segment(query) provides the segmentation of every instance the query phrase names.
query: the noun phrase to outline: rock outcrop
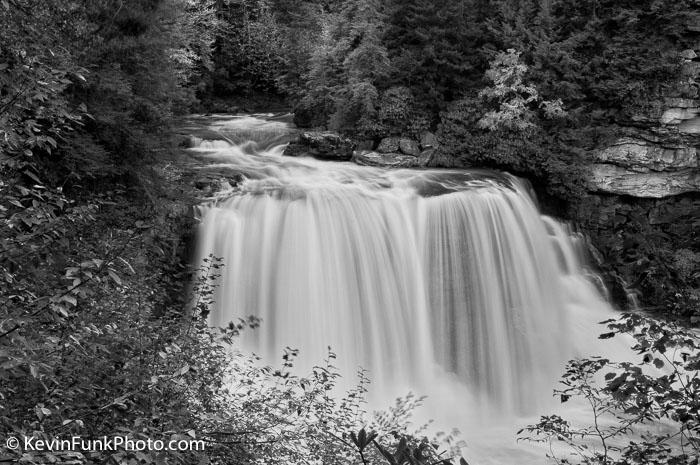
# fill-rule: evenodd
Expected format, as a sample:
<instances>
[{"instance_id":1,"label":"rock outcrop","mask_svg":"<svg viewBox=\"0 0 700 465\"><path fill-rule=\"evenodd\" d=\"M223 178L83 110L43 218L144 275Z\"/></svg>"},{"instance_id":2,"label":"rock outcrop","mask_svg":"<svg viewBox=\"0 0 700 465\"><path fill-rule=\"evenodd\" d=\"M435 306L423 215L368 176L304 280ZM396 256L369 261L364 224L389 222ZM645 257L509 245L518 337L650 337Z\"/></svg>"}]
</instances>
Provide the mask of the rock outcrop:
<instances>
[{"instance_id":1,"label":"rock outcrop","mask_svg":"<svg viewBox=\"0 0 700 465\"><path fill-rule=\"evenodd\" d=\"M374 166L392 168L417 168L426 167L433 156L434 150L430 149L419 153L418 156L399 153L383 153L372 151L366 151L356 152L353 159L357 164L369 166Z\"/></svg>"},{"instance_id":2,"label":"rock outcrop","mask_svg":"<svg viewBox=\"0 0 700 465\"><path fill-rule=\"evenodd\" d=\"M401 138L399 141L399 148L401 152L407 155L418 156L421 151L418 142L408 138Z\"/></svg>"},{"instance_id":3,"label":"rock outcrop","mask_svg":"<svg viewBox=\"0 0 700 465\"><path fill-rule=\"evenodd\" d=\"M421 134L420 141L420 146L422 150L430 149L434 149L438 148L438 141L436 135L431 132L426 131Z\"/></svg>"},{"instance_id":4,"label":"rock outcrop","mask_svg":"<svg viewBox=\"0 0 700 465\"><path fill-rule=\"evenodd\" d=\"M292 156L309 155L317 158L330 160L347 161L351 159L356 145L351 139L343 137L336 133L330 132L304 132L299 135L297 140L290 142L283 155Z\"/></svg>"},{"instance_id":5,"label":"rock outcrop","mask_svg":"<svg viewBox=\"0 0 700 465\"><path fill-rule=\"evenodd\" d=\"M679 55L683 61L678 81L657 106L650 110L649 114L635 115L632 119L633 125L621 128L622 135L612 144L596 152L589 182L590 191L644 198L661 198L700 191L700 81L700 62L695 50L685 50Z\"/></svg>"},{"instance_id":6,"label":"rock outcrop","mask_svg":"<svg viewBox=\"0 0 700 465\"><path fill-rule=\"evenodd\" d=\"M382 153L395 153L399 151L400 138L396 137L387 137L382 139L376 149L377 152Z\"/></svg>"},{"instance_id":7,"label":"rock outcrop","mask_svg":"<svg viewBox=\"0 0 700 465\"><path fill-rule=\"evenodd\" d=\"M691 192L700 191L700 161L697 147L690 146L668 146L639 139L625 137L620 139L614 144L600 151L596 156L596 161L591 168L591 183L596 191L647 198L661 198Z\"/></svg>"},{"instance_id":8,"label":"rock outcrop","mask_svg":"<svg viewBox=\"0 0 700 465\"><path fill-rule=\"evenodd\" d=\"M381 140L376 149L376 152L387 154L397 154L399 153L416 157L420 155L422 147L423 149L435 147L433 145L425 146L417 141L407 137L386 137Z\"/></svg>"}]
</instances>

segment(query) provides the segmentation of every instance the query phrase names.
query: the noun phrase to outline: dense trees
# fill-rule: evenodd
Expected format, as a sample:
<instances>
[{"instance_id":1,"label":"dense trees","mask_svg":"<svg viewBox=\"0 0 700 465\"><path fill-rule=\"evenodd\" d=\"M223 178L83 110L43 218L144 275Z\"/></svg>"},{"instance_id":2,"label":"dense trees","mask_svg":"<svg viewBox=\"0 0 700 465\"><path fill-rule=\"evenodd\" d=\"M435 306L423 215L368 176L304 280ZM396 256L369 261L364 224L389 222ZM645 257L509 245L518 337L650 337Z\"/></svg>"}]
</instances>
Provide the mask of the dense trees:
<instances>
[{"instance_id":1,"label":"dense trees","mask_svg":"<svg viewBox=\"0 0 700 465\"><path fill-rule=\"evenodd\" d=\"M374 5L372 1L360 0L341 6L334 3L319 5L315 44L308 49L305 73L296 75L302 82L287 95L298 106L299 114L311 114L316 118L299 118L299 122L314 126L329 126L366 137L370 126L377 137L390 132L381 121L383 100L389 105L397 94L407 103L405 118L423 119L434 128L439 124L441 112L460 99L475 97L489 83L485 73L496 54L513 48L527 67L525 79L535 85L545 101L561 101L568 110L567 124L562 126L563 136L574 149L585 148L598 142L612 124L629 122L632 117L650 107L650 96L658 95L673 79L678 67L678 52L694 43L692 27L693 3L688 1L600 2L570 2L566 0L462 0L458 2L398 1ZM339 76L373 72L372 66L381 66L386 77L368 76L360 88L357 79L352 82ZM352 113L351 107L364 108L364 119L353 117L338 125L338 106ZM356 96L359 90L366 98L365 102L328 99L329 94ZM374 27L360 41L357 28L349 25L367 23L367 13ZM371 66L365 61L346 61L347 53L373 55ZM390 61L384 66L384 52Z\"/></svg>"},{"instance_id":2,"label":"dense trees","mask_svg":"<svg viewBox=\"0 0 700 465\"><path fill-rule=\"evenodd\" d=\"M479 64L477 47L475 47L475 23L470 15L468 2L436 1L413 0L408 2L396 1L390 3L390 10L385 38L394 68L391 83L409 88L417 98L419 105L434 112L444 109L445 103L457 99L467 87L474 76L474 68Z\"/></svg>"}]
</instances>

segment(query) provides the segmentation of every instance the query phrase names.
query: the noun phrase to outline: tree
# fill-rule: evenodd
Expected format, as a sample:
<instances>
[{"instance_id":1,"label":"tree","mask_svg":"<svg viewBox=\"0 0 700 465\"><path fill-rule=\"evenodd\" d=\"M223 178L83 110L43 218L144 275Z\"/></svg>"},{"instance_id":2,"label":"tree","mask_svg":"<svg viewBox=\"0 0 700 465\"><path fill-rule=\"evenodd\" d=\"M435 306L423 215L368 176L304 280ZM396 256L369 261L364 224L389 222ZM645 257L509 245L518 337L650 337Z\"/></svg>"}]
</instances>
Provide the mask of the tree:
<instances>
[{"instance_id":1,"label":"tree","mask_svg":"<svg viewBox=\"0 0 700 465\"><path fill-rule=\"evenodd\" d=\"M434 114L445 107L446 103L455 100L472 82L474 70L478 60L475 56L476 27L472 21L470 10L470 2L412 0L408 2L398 1L389 3L389 17L385 40L394 71L389 82L392 86L403 86L411 89L419 104Z\"/></svg>"},{"instance_id":2,"label":"tree","mask_svg":"<svg viewBox=\"0 0 700 465\"><path fill-rule=\"evenodd\" d=\"M338 17L335 34L339 40L333 52L342 59L340 82L333 90L334 101L334 111L329 120L329 126L333 129L347 132L356 129L362 132L370 132L376 118L379 95L377 88L378 83L387 78L391 69L387 52L382 42L380 33L383 16L381 12L381 3L377 0L352 0L344 5Z\"/></svg>"},{"instance_id":3,"label":"tree","mask_svg":"<svg viewBox=\"0 0 700 465\"><path fill-rule=\"evenodd\" d=\"M541 109L542 116L549 119L566 116L560 99L553 101L541 99L536 86L524 84L524 78L529 68L520 61L520 54L513 49L510 49L506 52L499 53L491 63L491 67L486 73L487 78L492 82L491 86L484 89L479 93L480 97L485 99L490 106L496 106L497 108L488 112L476 123L480 128L489 130L506 129L521 131L534 127L539 114L537 110Z\"/></svg>"},{"instance_id":4,"label":"tree","mask_svg":"<svg viewBox=\"0 0 700 465\"><path fill-rule=\"evenodd\" d=\"M273 11L271 2L267 0L247 0L241 1L223 0L218 2L218 13L223 23L217 35L215 46L212 91L216 96L229 96L238 94L265 93L273 94L279 92L277 81L285 72L285 62L284 53L287 48L284 35Z\"/></svg>"}]
</instances>

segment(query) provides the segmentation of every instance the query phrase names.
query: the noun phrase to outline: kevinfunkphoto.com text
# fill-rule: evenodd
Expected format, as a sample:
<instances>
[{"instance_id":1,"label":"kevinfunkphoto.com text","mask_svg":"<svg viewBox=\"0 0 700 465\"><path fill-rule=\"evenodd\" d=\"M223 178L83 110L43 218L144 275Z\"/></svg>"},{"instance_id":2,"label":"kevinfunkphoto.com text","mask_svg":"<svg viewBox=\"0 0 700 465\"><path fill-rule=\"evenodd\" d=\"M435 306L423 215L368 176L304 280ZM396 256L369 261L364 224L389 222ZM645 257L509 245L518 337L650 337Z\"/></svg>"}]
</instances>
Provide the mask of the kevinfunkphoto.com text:
<instances>
[{"instance_id":1,"label":"kevinfunkphoto.com text","mask_svg":"<svg viewBox=\"0 0 700 465\"><path fill-rule=\"evenodd\" d=\"M180 452L191 451L204 451L206 442L200 440L183 439L179 440L156 440L150 439L136 440L123 436L92 438L84 438L80 436L75 436L64 438L42 439L30 436L18 437L8 437L5 444L9 450L20 450L26 452L65 452L69 451L80 452L109 451L176 451Z\"/></svg>"}]
</instances>

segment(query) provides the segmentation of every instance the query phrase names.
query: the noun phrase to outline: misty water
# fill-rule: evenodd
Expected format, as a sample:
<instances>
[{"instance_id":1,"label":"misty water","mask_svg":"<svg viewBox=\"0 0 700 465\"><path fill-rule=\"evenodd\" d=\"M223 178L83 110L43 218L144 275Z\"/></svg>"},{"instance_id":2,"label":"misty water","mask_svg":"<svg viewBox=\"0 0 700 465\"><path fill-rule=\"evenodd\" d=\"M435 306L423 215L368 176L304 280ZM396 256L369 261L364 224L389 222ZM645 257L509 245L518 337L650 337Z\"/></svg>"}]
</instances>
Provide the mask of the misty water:
<instances>
[{"instance_id":1,"label":"misty water","mask_svg":"<svg viewBox=\"0 0 700 465\"><path fill-rule=\"evenodd\" d=\"M551 396L567 360L578 356L601 355L612 357L621 349L618 342L599 341L600 321L615 317L593 274L585 267L583 239L559 222L541 214L527 184L511 175L486 171L428 170L392 170L282 155L291 130L288 123L271 115L210 117L207 130L218 137L196 139L195 150L210 168L233 169L244 176L241 183L200 208L199 258L212 254L225 260L211 313L211 324L220 325L252 315L262 318L262 327L244 337L243 345L274 364L286 346L300 349L299 368L306 371L324 359L329 345L338 356L336 363L350 388L360 365L370 371L372 405L381 408L408 391L428 396L416 422L433 419L435 429L459 428L467 445L463 455L473 464L546 463L544 448L516 441L516 431L542 414L561 412L562 406ZM586 421L585 411L567 403L567 415Z\"/></svg>"}]
</instances>

